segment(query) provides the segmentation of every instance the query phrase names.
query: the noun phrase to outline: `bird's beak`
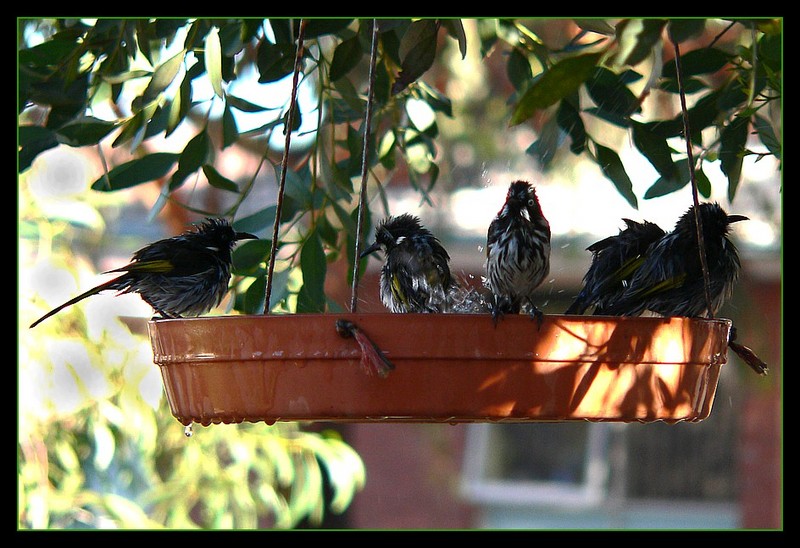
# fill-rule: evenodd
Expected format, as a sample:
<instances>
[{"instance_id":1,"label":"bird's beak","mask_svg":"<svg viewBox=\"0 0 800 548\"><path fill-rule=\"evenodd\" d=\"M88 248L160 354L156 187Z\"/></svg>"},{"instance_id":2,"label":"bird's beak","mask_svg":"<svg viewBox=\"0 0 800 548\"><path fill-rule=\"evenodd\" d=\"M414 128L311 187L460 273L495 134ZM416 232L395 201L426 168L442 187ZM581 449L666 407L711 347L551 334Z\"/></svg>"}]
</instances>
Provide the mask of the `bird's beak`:
<instances>
[{"instance_id":1,"label":"bird's beak","mask_svg":"<svg viewBox=\"0 0 800 548\"><path fill-rule=\"evenodd\" d=\"M379 249L380 249L380 245L378 242L374 242L374 243L364 250L359 256L360 259L365 257L370 254L373 253Z\"/></svg>"},{"instance_id":2,"label":"bird's beak","mask_svg":"<svg viewBox=\"0 0 800 548\"><path fill-rule=\"evenodd\" d=\"M237 232L235 238L235 240L251 239L258 239L258 237L252 234L245 232Z\"/></svg>"},{"instance_id":3,"label":"bird's beak","mask_svg":"<svg viewBox=\"0 0 800 548\"><path fill-rule=\"evenodd\" d=\"M745 220L749 220L749 218L745 216L741 215L729 215L728 214L727 219L728 224L730 224L736 222Z\"/></svg>"}]
</instances>

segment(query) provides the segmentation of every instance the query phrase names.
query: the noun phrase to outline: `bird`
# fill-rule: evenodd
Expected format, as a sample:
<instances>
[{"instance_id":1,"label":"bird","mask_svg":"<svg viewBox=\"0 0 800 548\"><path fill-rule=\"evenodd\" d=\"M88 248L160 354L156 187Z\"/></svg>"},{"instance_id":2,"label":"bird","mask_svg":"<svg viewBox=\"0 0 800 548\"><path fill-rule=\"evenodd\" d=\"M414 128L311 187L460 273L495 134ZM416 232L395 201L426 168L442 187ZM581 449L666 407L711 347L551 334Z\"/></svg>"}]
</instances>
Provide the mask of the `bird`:
<instances>
[{"instance_id":1,"label":"bird","mask_svg":"<svg viewBox=\"0 0 800 548\"><path fill-rule=\"evenodd\" d=\"M108 271L103 274L124 273L71 299L50 311L31 324L30 329L64 309L90 296L109 290L115 290L119 294L136 293L164 318L202 315L218 305L228 290L233 248L238 240L258 238L253 234L235 231L226 219L207 217L190 230L176 236L151 243L135 252L130 263L122 267Z\"/></svg>"},{"instance_id":2,"label":"bird","mask_svg":"<svg viewBox=\"0 0 800 548\"><path fill-rule=\"evenodd\" d=\"M728 237L731 224L749 219L742 215L730 215L716 202L707 202L692 206L678 219L673 230L660 238L649 247L642 262L631 276L627 288L603 309L607 315L638 316L647 311L663 316L703 317L708 315L715 316L726 300L730 298L741 269L737 248ZM695 216L696 211L700 219L708 273L710 304L706 300L705 284L698 245Z\"/></svg>"},{"instance_id":3,"label":"bird","mask_svg":"<svg viewBox=\"0 0 800 548\"><path fill-rule=\"evenodd\" d=\"M486 285L492 293L492 315L494 323L506 313L520 313L526 305L541 327L542 313L533 303L533 293L549 273L550 266L551 234L550 226L542 211L535 189L529 182L518 180L510 183L503 206L491 222L487 231L486 260Z\"/></svg>"},{"instance_id":4,"label":"bird","mask_svg":"<svg viewBox=\"0 0 800 548\"><path fill-rule=\"evenodd\" d=\"M381 269L380 282L380 297L384 306L392 313L437 313L449 311L451 297L458 284L451 275L449 264L450 256L437 238L426 228L422 225L418 217L405 213L397 216L390 216L381 221L376 228L374 242L360 254L358 258L363 258L379 250L384 253L384 262Z\"/></svg>"},{"instance_id":5,"label":"bird","mask_svg":"<svg viewBox=\"0 0 800 548\"><path fill-rule=\"evenodd\" d=\"M583 314L593 306L593 315L603 315L608 305L621 295L630 282L632 275L642 263L648 247L667 233L655 223L644 221L640 223L623 217L626 227L616 235L610 236L594 243L586 249L592 253L592 261L589 268L583 278L583 288L564 314L570 315Z\"/></svg>"}]
</instances>

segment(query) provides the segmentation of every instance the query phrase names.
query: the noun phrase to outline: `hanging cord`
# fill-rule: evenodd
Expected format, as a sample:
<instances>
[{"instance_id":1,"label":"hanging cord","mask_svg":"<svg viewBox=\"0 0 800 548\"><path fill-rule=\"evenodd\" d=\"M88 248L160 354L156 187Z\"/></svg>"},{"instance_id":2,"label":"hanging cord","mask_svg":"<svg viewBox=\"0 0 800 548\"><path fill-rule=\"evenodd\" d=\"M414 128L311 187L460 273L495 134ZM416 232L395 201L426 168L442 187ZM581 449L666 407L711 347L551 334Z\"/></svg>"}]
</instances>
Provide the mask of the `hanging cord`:
<instances>
[{"instance_id":1,"label":"hanging cord","mask_svg":"<svg viewBox=\"0 0 800 548\"><path fill-rule=\"evenodd\" d=\"M682 77L681 57L679 44L670 36L675 52L675 61L684 132L684 138L686 143L687 155L694 207L695 225L704 284L704 291L707 308L707 317L713 318L712 301L710 291L710 282L699 208L699 202L697 184L694 171L694 159L692 149L690 127Z\"/></svg>"},{"instance_id":2,"label":"hanging cord","mask_svg":"<svg viewBox=\"0 0 800 548\"><path fill-rule=\"evenodd\" d=\"M357 309L358 293L358 284L360 273L360 252L365 212L367 205L367 198L366 193L367 187L369 160L369 140L372 117L372 112L374 93L376 60L377 56L378 27L377 20L373 18L372 27L372 37L370 57L369 79L367 103L364 124L364 131L362 155L362 163L361 182L355 243L353 275L350 312L355 313Z\"/></svg>"},{"instance_id":3,"label":"hanging cord","mask_svg":"<svg viewBox=\"0 0 800 548\"><path fill-rule=\"evenodd\" d=\"M307 21L301 18L299 25L295 63L289 110L286 116L286 121L284 126L285 140L285 145L282 159L279 185L270 254L268 267L264 314L270 314L270 306L273 274L277 249L279 228L283 201L291 138L294 122L299 75L302 71L302 60L304 49L304 34Z\"/></svg>"}]
</instances>

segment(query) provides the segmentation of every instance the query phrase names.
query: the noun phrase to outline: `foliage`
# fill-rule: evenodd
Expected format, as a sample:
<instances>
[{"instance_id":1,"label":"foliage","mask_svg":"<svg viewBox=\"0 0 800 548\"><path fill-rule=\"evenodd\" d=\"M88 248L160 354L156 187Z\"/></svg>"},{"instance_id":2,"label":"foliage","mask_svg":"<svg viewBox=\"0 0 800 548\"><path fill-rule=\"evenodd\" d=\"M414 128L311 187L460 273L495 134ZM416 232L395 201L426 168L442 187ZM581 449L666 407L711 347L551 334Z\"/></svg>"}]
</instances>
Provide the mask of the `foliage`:
<instances>
[{"instance_id":1,"label":"foliage","mask_svg":"<svg viewBox=\"0 0 800 548\"><path fill-rule=\"evenodd\" d=\"M644 196L645 200L684 188L692 174L703 196L711 191L704 170L716 162L728 179L729 198L736 196L744 155L782 154L775 114L764 107L780 105L782 29L780 19L733 20L709 42L706 38L709 19L622 19L614 25L601 19L575 20L576 33L566 45L551 48L523 21L481 18L477 22L481 53L486 60L497 49L507 52L506 73L511 86L508 117L509 126L532 122L541 127L528 152L546 168L566 140L573 155L588 155L634 208L638 203L619 153L588 129L587 117L629 132L632 142L660 174ZM161 197L171 195L192 177L203 178L212 186L238 195L232 206L220 214L234 216L252 190L255 177L241 184L229 179L213 164L216 152L284 131L290 102L288 97L272 121L253 131L239 132L235 112L265 112L267 108L237 95L233 87L252 67L259 83L278 82L294 73L299 20L283 19L102 19L47 21L51 31L43 43L19 50L20 110L36 104L49 107L45 124L20 127L19 168L24 171L40 152L60 143L75 147L106 142L113 148L129 147L135 159L110 168L92 187L99 192L112 192L161 178L167 181ZM279 247L287 265L301 268L302 284L290 290L288 270L278 269L273 281L274 297L270 307L287 304L291 292L296 312L324 310L331 306L324 294L325 264L345 254L352 267L357 206L355 184L362 170L362 144L372 20L307 19L300 78L317 89L318 104L312 112L296 110L294 133L298 134L304 117L317 116L314 143L304 151L295 151L294 163L287 168ZM367 166L382 198L385 185L379 174L401 171L424 200L437 181L437 115L454 116L450 99L424 79L447 46L456 46L464 58L468 40L461 19L377 20L379 44L374 86L374 113ZM662 53L690 45L697 47L682 52L684 93L697 98L687 112L696 162L688 166L681 111L666 118L647 119L642 108L649 94L659 92L678 97L677 73L674 60L660 61ZM240 245L235 262L236 272L253 281L237 300L236 309L252 314L263 310L270 239ZM169 136L191 119L198 128L180 152L150 151L143 145L158 136ZM271 204L236 220L236 227L253 232L272 228L277 207ZM194 100L195 82L207 77L214 92L210 99ZM101 102L114 102L119 116L104 120L92 114ZM751 41L739 40L724 48L717 45L726 33L744 33ZM220 131L212 131L211 104L221 105ZM748 150L748 135L753 131L767 152ZM262 156L280 175L280 168L264 142ZM129 104L120 104L128 87L137 91Z\"/></svg>"},{"instance_id":2,"label":"foliage","mask_svg":"<svg viewBox=\"0 0 800 548\"><path fill-rule=\"evenodd\" d=\"M289 528L302 523L319 526L326 512L342 513L365 481L362 459L334 431L312 432L295 423L221 425L210 428L195 428L191 439L184 436L184 428L174 419L163 395L162 382L146 336L119 320L119 309L106 314L98 296L82 307L72 307L59 314L59 320L42 324L34 332L26 326L50 306L37 284L54 286L73 277L94 278L96 271L80 250L91 245L103 232L102 215L86 215L101 200L107 209L115 206L94 196L80 201L82 214L71 217L66 212L75 208L70 196L55 199L60 218L47 217L45 199L31 192L25 173L21 184L20 257L26 276L21 279L19 342L18 523L21 529L106 528L143 529L170 528L194 529ZM121 298L109 295L110 302L117 306ZM332 495L329 501L324 488L329 484Z\"/></svg>"}]
</instances>

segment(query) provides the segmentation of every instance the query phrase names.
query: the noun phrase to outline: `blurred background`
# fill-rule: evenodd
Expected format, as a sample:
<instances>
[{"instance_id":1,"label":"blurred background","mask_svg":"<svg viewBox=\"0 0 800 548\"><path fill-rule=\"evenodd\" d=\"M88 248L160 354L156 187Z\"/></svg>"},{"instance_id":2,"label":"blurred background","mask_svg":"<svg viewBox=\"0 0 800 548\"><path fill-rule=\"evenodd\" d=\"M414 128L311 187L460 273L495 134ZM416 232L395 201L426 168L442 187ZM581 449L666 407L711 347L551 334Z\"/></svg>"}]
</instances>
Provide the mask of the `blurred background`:
<instances>
[{"instance_id":1,"label":"blurred background","mask_svg":"<svg viewBox=\"0 0 800 548\"><path fill-rule=\"evenodd\" d=\"M260 424L195 426L190 437L170 415L145 328L153 311L136 296L96 295L30 331L26 326L45 311L105 279L97 274L124 264L143 244L181 232L204 211L225 211L235 197L200 180L179 189L164 203L163 180L112 193L91 192L90 187L110 165L126 160L125 150L61 145L42 153L19 178L18 519L21 528L238 528L261 527L506 529L511 528L761 529L782 528L782 173L774 156L746 156L736 197L729 203L725 176L715 167L707 168L712 200L751 220L733 226L732 237L740 251L744 270L732 298L718 315L733 320L741 341L770 365L770 375L760 378L729 351L710 417L700 423L656 424L587 423L497 424ZM586 246L621 229L623 218L653 221L668 230L693 201L689 187L658 198L640 199L634 209L592 163L560 146L546 167L527 150L540 128L536 122L508 128L506 58L469 48L463 59L454 41L443 41L441 60L424 79L452 99L453 117L436 115L438 182L423 201L401 165L392 170L370 208L373 221L386 214L415 213L451 253L451 269L466 283L481 283L487 225L501 207L508 184L519 178L533 182L553 231L551 276L538 290L543 313L562 314L577 293L591 258ZM658 175L620 131L602 135L618 151L641 198ZM232 180L243 181L259 170L259 151L235 144L218 154L214 164ZM329 263L324 290L329 301L346 310L351 295L345 260ZM359 312L383 312L377 289L379 261L371 259L359 288ZM274 96L285 102L287 79L265 86L243 78L238 94L261 103ZM554 45L574 34L574 24L564 19L529 22L543 39ZM276 176L268 170L257 173L251 201L261 207L275 202ZM193 133L190 126L157 143L158 150L181 151ZM241 132L264 125L264 118L237 120ZM477 41L475 22L464 20L468 40ZM287 460L303 471L294 476L276 463ZM308 433L325 440L326 449L316 449ZM234 313L229 299L214 314ZM210 86L195 90L196 97L214 93ZM245 203L236 214L242 218L253 212ZM747 42L747 32L725 38ZM301 109L313 102L301 91ZM25 122L37 116L35 109L22 117ZM298 151L311 144L299 137ZM280 155L281 140L272 145Z\"/></svg>"}]
</instances>

